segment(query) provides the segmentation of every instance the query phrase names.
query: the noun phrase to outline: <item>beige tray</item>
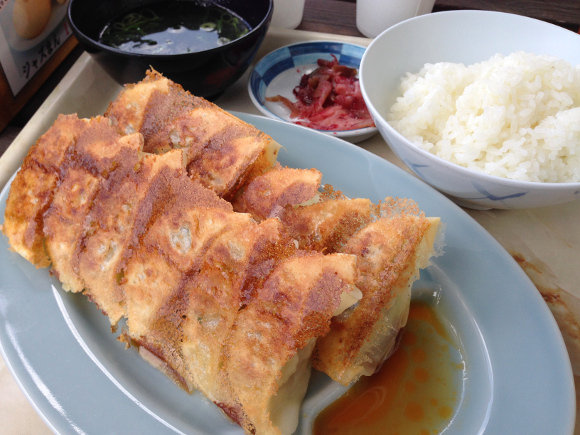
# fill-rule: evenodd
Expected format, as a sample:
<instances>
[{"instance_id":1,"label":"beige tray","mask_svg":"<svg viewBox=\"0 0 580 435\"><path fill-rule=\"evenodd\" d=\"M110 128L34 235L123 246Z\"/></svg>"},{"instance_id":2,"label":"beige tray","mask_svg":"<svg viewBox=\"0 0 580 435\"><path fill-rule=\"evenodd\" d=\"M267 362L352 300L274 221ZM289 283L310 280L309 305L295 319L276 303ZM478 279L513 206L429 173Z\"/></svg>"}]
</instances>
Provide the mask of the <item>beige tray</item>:
<instances>
[{"instance_id":1,"label":"beige tray","mask_svg":"<svg viewBox=\"0 0 580 435\"><path fill-rule=\"evenodd\" d=\"M467 210L469 214L488 230L516 259L530 277L550 307L560 327L569 351L577 381L580 374L580 283L580 201L553 207L520 211L493 210L489 211ZM84 118L103 113L108 104L116 95L120 88L87 54L83 54L0 159L0 186L4 186L20 165L29 148L47 129L60 113L77 113ZM52 433L36 414L16 385L4 363L0 359L0 425L3 433L14 434L35 434ZM277 48L291 43L315 40L332 40L349 42L367 46L370 39L291 30L271 29L257 56L256 61L265 54ZM248 72L219 98L215 102L224 109L257 114L261 114L251 102L247 90ZM379 134L357 144L401 167L405 167L389 148Z\"/></svg>"}]
</instances>

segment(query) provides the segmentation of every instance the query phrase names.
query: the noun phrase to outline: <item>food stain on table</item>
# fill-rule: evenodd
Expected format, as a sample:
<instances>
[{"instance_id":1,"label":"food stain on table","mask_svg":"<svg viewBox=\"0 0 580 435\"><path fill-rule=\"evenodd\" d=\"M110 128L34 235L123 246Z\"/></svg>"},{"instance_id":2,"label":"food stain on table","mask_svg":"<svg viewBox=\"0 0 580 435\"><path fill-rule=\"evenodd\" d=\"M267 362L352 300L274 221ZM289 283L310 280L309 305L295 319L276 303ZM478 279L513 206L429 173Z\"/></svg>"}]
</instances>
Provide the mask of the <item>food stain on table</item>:
<instances>
[{"instance_id":1,"label":"food stain on table","mask_svg":"<svg viewBox=\"0 0 580 435\"><path fill-rule=\"evenodd\" d=\"M314 423L313 435L339 434L424 435L440 433L451 421L455 413L462 394L465 361L458 344L439 317L437 311L432 304L421 301L412 301L408 321L397 350L384 364L379 372L372 376L362 378L343 396L321 412Z\"/></svg>"}]
</instances>

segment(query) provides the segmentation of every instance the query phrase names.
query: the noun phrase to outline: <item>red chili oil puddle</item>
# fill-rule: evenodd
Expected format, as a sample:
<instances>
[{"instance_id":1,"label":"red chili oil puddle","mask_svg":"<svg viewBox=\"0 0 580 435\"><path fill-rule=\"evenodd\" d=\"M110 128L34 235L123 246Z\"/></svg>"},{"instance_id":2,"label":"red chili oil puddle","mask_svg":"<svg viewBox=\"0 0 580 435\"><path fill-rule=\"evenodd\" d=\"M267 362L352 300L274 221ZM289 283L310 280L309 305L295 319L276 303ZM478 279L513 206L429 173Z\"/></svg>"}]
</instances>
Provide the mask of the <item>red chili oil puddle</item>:
<instances>
[{"instance_id":1,"label":"red chili oil puddle","mask_svg":"<svg viewBox=\"0 0 580 435\"><path fill-rule=\"evenodd\" d=\"M407 325L397 350L384 364L380 371L372 376L362 378L349 391L319 414L314 424L313 435L343 434L426 435L439 433L450 423L461 396L465 362L457 344L453 340L430 303L419 301L412 301Z\"/></svg>"}]
</instances>

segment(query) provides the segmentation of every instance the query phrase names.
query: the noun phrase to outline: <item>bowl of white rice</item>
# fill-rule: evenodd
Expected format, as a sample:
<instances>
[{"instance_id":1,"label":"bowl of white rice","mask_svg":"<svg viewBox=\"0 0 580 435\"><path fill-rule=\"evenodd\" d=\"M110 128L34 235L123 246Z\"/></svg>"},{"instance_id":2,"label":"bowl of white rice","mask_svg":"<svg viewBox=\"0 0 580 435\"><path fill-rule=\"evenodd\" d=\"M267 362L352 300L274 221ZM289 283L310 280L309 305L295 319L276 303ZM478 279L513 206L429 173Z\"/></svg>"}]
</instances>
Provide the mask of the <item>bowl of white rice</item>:
<instances>
[{"instance_id":1,"label":"bowl of white rice","mask_svg":"<svg viewBox=\"0 0 580 435\"><path fill-rule=\"evenodd\" d=\"M359 75L363 96L380 133L397 156L419 177L463 206L484 209L518 209L548 206L580 199L580 35L549 23L517 15L485 11L450 11L419 16L393 26L382 33L369 45L363 57Z\"/></svg>"}]
</instances>

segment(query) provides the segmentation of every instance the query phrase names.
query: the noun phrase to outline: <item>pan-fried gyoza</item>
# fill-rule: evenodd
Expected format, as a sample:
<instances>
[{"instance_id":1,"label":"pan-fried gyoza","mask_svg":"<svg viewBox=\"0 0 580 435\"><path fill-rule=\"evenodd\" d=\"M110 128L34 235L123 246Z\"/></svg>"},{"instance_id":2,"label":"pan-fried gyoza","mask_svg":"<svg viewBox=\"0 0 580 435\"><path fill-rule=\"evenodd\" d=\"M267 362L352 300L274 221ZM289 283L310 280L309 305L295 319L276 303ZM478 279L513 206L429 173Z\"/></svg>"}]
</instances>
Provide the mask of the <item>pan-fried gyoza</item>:
<instances>
[{"instance_id":1,"label":"pan-fried gyoza","mask_svg":"<svg viewBox=\"0 0 580 435\"><path fill-rule=\"evenodd\" d=\"M49 267L65 290L86 295L108 316L113 329L124 319L120 340L139 351L140 355L187 391L199 390L248 433L292 433L296 428L312 365L345 386L376 371L394 349L397 334L407 321L411 285L434 252L439 220L426 218L410 200L392 200L373 205L368 199L350 199L326 185L320 191L322 174L318 170L286 168L275 162L279 146L268 136L203 99L195 97L154 71L140 83L126 86L104 115L82 120L73 115L61 115L31 149L10 187L3 228L12 249L37 267Z\"/></svg>"},{"instance_id":2,"label":"pan-fried gyoza","mask_svg":"<svg viewBox=\"0 0 580 435\"><path fill-rule=\"evenodd\" d=\"M419 270L427 266L434 249L439 226L439 218L425 218L412 201L387 198L383 203L376 205L365 199L349 199L329 187L314 203L297 207L288 207L281 215L281 220L302 249L313 249L329 253L340 252L357 256L358 276L356 286L362 293L361 301L343 314L333 319L330 332L318 340L313 359L313 366L343 385L350 385L364 375L373 375L396 348L398 332L405 326L408 314L412 284L419 276Z\"/></svg>"},{"instance_id":3,"label":"pan-fried gyoza","mask_svg":"<svg viewBox=\"0 0 580 435\"><path fill-rule=\"evenodd\" d=\"M226 199L231 199L245 180L252 174L257 174L274 164L280 146L265 134L202 98L193 96L174 83L154 71L150 71L144 80L136 84L127 85L115 101L111 103L105 114L122 134L139 132L144 136L144 152L160 154L172 149L184 149L186 156L187 170L190 176Z\"/></svg>"},{"instance_id":4,"label":"pan-fried gyoza","mask_svg":"<svg viewBox=\"0 0 580 435\"><path fill-rule=\"evenodd\" d=\"M3 231L7 237L12 248L37 267L46 267L51 264L46 250L43 229L44 213L51 204L55 188L59 180L59 172L68 155L67 151L71 145L75 143L78 136L86 127L87 120L80 120L74 115L65 116L61 114L52 126L39 140L36 146L32 147L25 159L17 176L12 183L10 194L7 201Z\"/></svg>"},{"instance_id":5,"label":"pan-fried gyoza","mask_svg":"<svg viewBox=\"0 0 580 435\"><path fill-rule=\"evenodd\" d=\"M339 252L356 255L359 275L355 285L362 293L362 298L357 306L332 320L331 331L318 341L313 362L315 368L326 373L334 380L344 385L350 385L362 375L371 375L378 370L395 349L398 333L406 324L411 296L411 285L419 276L419 270L427 266L432 253L439 222L436 218L427 218L408 213L399 214L398 204L389 204L387 216L382 216L357 232L340 248Z\"/></svg>"},{"instance_id":6,"label":"pan-fried gyoza","mask_svg":"<svg viewBox=\"0 0 580 435\"><path fill-rule=\"evenodd\" d=\"M279 163L272 168L249 179L247 183L232 202L236 211L250 213L260 220L269 217L274 217L281 213L284 207L290 205L299 205L309 201L317 195L320 185L322 175L317 169L298 169L283 167Z\"/></svg>"}]
</instances>

